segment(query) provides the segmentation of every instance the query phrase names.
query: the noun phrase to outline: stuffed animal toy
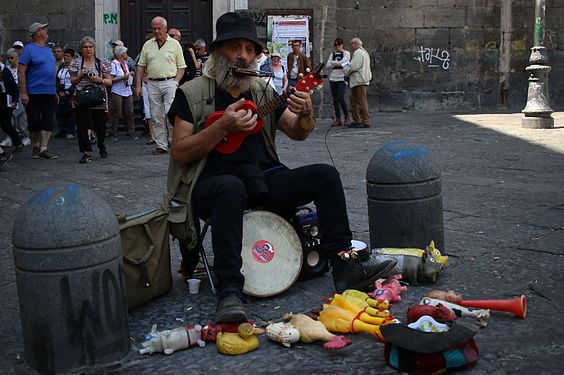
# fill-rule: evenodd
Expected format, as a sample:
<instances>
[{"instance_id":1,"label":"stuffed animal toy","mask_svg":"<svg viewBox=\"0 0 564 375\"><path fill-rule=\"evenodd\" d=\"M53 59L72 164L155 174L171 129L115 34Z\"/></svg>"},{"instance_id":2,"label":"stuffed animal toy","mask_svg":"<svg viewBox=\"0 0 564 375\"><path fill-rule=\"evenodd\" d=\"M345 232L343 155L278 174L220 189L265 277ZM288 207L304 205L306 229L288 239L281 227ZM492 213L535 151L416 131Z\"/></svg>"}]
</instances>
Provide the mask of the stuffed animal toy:
<instances>
[{"instance_id":1,"label":"stuffed animal toy","mask_svg":"<svg viewBox=\"0 0 564 375\"><path fill-rule=\"evenodd\" d=\"M140 354L151 354L157 352L163 352L168 355L169 355L179 350L197 346L204 347L205 343L201 338L202 327L199 325L194 325L181 327L171 330L157 331L157 325L154 324L150 333L146 337L146 341L142 343L142 347L139 351Z\"/></svg>"},{"instance_id":2,"label":"stuffed animal toy","mask_svg":"<svg viewBox=\"0 0 564 375\"><path fill-rule=\"evenodd\" d=\"M396 260L397 263L395 269L390 273L400 274L413 285L418 285L418 282L434 282L448 261L448 256L442 256L439 250L434 247L434 241L424 249L410 248L379 248L373 250L373 254L379 262L391 259Z\"/></svg>"},{"instance_id":3,"label":"stuffed animal toy","mask_svg":"<svg viewBox=\"0 0 564 375\"><path fill-rule=\"evenodd\" d=\"M372 298L382 300L386 300L392 303L401 300L400 293L407 290L407 287L401 285L399 280L402 280L402 275L395 275L390 278L383 281L378 279L375 283L376 288L373 293L369 294Z\"/></svg>"},{"instance_id":4,"label":"stuffed animal toy","mask_svg":"<svg viewBox=\"0 0 564 375\"><path fill-rule=\"evenodd\" d=\"M416 322L420 317L425 316L430 316L438 321L449 321L458 319L448 308L440 304L436 306L426 305L414 305L408 308L407 313L407 322L409 323Z\"/></svg>"},{"instance_id":5,"label":"stuffed animal toy","mask_svg":"<svg viewBox=\"0 0 564 375\"><path fill-rule=\"evenodd\" d=\"M300 339L300 331L291 325L292 324L279 322L280 323L272 323L266 327L266 336L270 339L274 341L278 342L287 347L290 347L292 343L297 343Z\"/></svg>"}]
</instances>

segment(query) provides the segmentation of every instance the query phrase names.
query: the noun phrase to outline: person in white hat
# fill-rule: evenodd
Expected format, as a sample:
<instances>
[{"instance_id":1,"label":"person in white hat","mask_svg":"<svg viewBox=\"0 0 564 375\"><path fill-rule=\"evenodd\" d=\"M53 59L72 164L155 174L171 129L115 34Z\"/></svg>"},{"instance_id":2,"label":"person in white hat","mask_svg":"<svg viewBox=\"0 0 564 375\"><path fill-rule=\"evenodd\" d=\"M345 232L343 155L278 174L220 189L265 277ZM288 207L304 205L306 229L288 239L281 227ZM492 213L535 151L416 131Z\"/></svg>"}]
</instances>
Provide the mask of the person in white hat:
<instances>
[{"instance_id":1,"label":"person in white hat","mask_svg":"<svg viewBox=\"0 0 564 375\"><path fill-rule=\"evenodd\" d=\"M111 105L112 125L110 131L111 137L114 142L118 141L117 134L117 130L120 117L123 114L127 128L129 139L135 141L140 139L135 133L135 129L133 113L133 95L130 83L130 72L126 62L128 57L127 53L128 49L126 47L117 45L114 49L114 60L111 61L111 74L112 78L111 97Z\"/></svg>"},{"instance_id":2,"label":"person in white hat","mask_svg":"<svg viewBox=\"0 0 564 375\"><path fill-rule=\"evenodd\" d=\"M22 54L21 53L24 47L24 45L22 41L21 41L18 40L13 43L12 48L15 48L18 52L18 54Z\"/></svg>"},{"instance_id":3,"label":"person in white hat","mask_svg":"<svg viewBox=\"0 0 564 375\"><path fill-rule=\"evenodd\" d=\"M18 70L19 86L21 94L21 100L26 109L28 121L28 128L31 138L33 148L32 153L32 158L56 159L58 156L47 149L52 134L56 95L56 63L51 49L45 45L49 39L48 23L36 23L30 24L29 31L32 42L25 46L20 56Z\"/></svg>"}]
</instances>

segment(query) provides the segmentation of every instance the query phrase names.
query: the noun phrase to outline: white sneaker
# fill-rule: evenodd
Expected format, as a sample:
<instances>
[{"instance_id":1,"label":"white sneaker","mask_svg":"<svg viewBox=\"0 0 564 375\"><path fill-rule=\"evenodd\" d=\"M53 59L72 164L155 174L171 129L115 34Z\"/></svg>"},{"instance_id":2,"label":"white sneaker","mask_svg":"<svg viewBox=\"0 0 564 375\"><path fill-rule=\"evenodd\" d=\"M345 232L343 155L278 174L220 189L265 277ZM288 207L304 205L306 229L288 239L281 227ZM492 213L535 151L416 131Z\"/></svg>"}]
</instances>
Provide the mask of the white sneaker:
<instances>
[{"instance_id":1,"label":"white sneaker","mask_svg":"<svg viewBox=\"0 0 564 375\"><path fill-rule=\"evenodd\" d=\"M0 146L3 147L11 147L12 145L12 141L10 137L6 137L1 143L0 141Z\"/></svg>"},{"instance_id":2,"label":"white sneaker","mask_svg":"<svg viewBox=\"0 0 564 375\"><path fill-rule=\"evenodd\" d=\"M29 137L24 137L23 139L22 137L22 142L24 146L29 146L31 145L31 141Z\"/></svg>"}]
</instances>

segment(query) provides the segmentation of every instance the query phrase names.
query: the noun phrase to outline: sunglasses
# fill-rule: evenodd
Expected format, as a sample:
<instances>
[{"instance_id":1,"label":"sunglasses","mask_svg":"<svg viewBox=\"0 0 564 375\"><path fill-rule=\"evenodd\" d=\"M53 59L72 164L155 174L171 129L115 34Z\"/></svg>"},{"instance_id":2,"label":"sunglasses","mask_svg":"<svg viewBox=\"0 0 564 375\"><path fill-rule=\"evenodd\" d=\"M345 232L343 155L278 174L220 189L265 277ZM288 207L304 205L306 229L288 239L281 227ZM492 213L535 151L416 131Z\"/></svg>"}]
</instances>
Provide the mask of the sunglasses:
<instances>
[{"instance_id":1,"label":"sunglasses","mask_svg":"<svg viewBox=\"0 0 564 375\"><path fill-rule=\"evenodd\" d=\"M173 34L169 34L169 36L173 38L176 37L180 37L180 35L176 34L177 35Z\"/></svg>"}]
</instances>

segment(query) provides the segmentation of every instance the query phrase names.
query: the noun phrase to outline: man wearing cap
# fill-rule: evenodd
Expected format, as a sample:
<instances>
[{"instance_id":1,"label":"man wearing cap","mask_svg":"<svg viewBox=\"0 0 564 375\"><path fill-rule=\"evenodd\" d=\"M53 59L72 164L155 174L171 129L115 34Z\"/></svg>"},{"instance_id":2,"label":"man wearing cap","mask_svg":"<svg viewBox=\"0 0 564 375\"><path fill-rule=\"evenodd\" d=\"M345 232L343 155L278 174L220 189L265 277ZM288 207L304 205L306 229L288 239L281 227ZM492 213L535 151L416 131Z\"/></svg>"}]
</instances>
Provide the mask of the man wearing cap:
<instances>
[{"instance_id":1,"label":"man wearing cap","mask_svg":"<svg viewBox=\"0 0 564 375\"><path fill-rule=\"evenodd\" d=\"M273 89L261 78L243 74L258 70L256 57L264 47L258 39L253 19L246 13L229 12L217 19L216 30L217 37L210 46L211 53L202 76L186 83L179 88L169 114L175 124L168 175L169 219L171 234L179 240L185 274L191 272L187 267L198 245L196 225L200 218L211 220L217 295L219 300L215 319L216 323L239 322L246 321L249 317L242 302L245 279L241 272L242 231L244 210L260 207L272 211L288 219L294 215L297 207L313 201L317 207L324 254L331 260L335 285L338 291L351 288L364 289L396 264L392 260L379 264L372 258L365 260L354 257L344 260L339 256L348 252L352 244L343 189L339 174L333 166L319 164L290 169L281 163L276 152L275 138L276 128L294 140L305 140L315 127L311 98L308 92L295 92L279 104L278 108L263 115L264 127L258 132L249 134L257 125L257 114L243 107L245 100L250 100L261 106L277 97ZM239 133L246 134L240 146L230 153L220 152L215 148ZM221 117L206 127L206 119L217 110L225 111Z\"/></svg>"},{"instance_id":2,"label":"man wearing cap","mask_svg":"<svg viewBox=\"0 0 564 375\"><path fill-rule=\"evenodd\" d=\"M48 150L48 144L52 133L56 94L56 63L51 49L46 46L49 36L47 28L48 24L32 23L29 28L32 42L25 46L19 59L18 74L21 100L26 109L28 121L28 127L32 144L32 158L56 159L58 156Z\"/></svg>"},{"instance_id":3,"label":"man wearing cap","mask_svg":"<svg viewBox=\"0 0 564 375\"><path fill-rule=\"evenodd\" d=\"M18 40L13 43L12 48L15 48L18 52L19 55L21 55L21 53L24 47L24 45L22 41L21 41Z\"/></svg>"},{"instance_id":4,"label":"man wearing cap","mask_svg":"<svg viewBox=\"0 0 564 375\"><path fill-rule=\"evenodd\" d=\"M135 91L136 96L141 96L141 80L146 70L148 78L147 87L156 145L156 149L151 154L156 155L166 154L168 150L168 131L166 115L174 98L176 88L183 76L186 67L181 46L178 41L168 35L166 18L157 16L151 22L151 26L154 36L143 45L137 69Z\"/></svg>"}]
</instances>

